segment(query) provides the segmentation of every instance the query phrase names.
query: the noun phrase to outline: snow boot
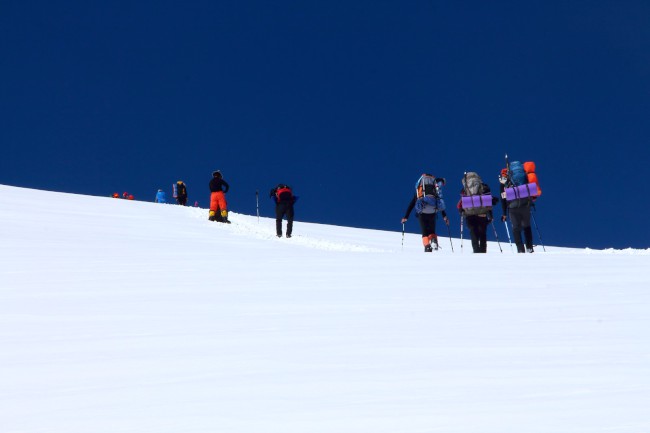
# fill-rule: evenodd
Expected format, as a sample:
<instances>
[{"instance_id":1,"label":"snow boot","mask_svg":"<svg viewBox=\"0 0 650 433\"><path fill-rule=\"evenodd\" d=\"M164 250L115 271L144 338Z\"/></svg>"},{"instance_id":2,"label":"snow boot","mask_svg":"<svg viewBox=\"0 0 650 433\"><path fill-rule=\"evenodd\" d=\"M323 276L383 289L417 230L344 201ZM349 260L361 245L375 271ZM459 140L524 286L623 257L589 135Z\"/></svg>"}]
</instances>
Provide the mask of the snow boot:
<instances>
[{"instance_id":1,"label":"snow boot","mask_svg":"<svg viewBox=\"0 0 650 433\"><path fill-rule=\"evenodd\" d=\"M220 215L220 222L221 222L229 224L231 223L228 219L228 211L226 210L221 210Z\"/></svg>"}]
</instances>

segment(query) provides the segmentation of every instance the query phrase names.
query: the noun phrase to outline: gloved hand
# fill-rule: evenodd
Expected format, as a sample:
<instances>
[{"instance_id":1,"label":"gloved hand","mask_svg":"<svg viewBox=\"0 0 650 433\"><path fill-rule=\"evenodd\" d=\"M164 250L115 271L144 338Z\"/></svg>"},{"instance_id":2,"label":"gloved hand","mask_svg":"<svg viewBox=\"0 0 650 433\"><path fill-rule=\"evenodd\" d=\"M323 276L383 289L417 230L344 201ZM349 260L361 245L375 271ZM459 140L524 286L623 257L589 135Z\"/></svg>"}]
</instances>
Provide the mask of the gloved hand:
<instances>
[{"instance_id":1,"label":"gloved hand","mask_svg":"<svg viewBox=\"0 0 650 433\"><path fill-rule=\"evenodd\" d=\"M401 221L402 225L403 224L407 221L407 218L402 218Z\"/></svg>"},{"instance_id":2,"label":"gloved hand","mask_svg":"<svg viewBox=\"0 0 650 433\"><path fill-rule=\"evenodd\" d=\"M447 216L446 216L444 217L443 218L443 219L446 225L449 226L449 220Z\"/></svg>"},{"instance_id":3,"label":"gloved hand","mask_svg":"<svg viewBox=\"0 0 650 433\"><path fill-rule=\"evenodd\" d=\"M501 219L504 223L507 219L507 216L505 215L504 214L501 218Z\"/></svg>"}]
</instances>

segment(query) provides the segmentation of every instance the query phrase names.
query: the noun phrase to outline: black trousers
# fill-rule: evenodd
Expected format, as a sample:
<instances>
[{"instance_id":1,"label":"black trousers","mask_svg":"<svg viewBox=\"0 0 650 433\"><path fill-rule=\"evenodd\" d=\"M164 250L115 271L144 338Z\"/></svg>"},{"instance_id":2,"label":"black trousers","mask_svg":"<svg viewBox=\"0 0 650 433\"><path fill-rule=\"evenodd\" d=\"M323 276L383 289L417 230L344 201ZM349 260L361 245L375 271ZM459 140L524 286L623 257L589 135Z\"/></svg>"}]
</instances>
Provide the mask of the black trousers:
<instances>
[{"instance_id":1,"label":"black trousers","mask_svg":"<svg viewBox=\"0 0 650 433\"><path fill-rule=\"evenodd\" d=\"M531 224L531 212L530 207L526 206L515 208L510 208L509 213L512 225L514 239L518 252L524 253L526 248L533 248L533 240ZM525 238L525 247L522 238L522 230Z\"/></svg>"},{"instance_id":2,"label":"black trousers","mask_svg":"<svg viewBox=\"0 0 650 433\"><path fill-rule=\"evenodd\" d=\"M428 214L422 213L417 216L421 229L422 237L427 237L430 235L436 235L436 225L437 213Z\"/></svg>"},{"instance_id":3,"label":"black trousers","mask_svg":"<svg viewBox=\"0 0 650 433\"><path fill-rule=\"evenodd\" d=\"M487 245L486 242L488 221L487 217L483 217L476 215L470 215L466 217L468 227L470 231L471 241L474 254L475 253L486 253L487 249Z\"/></svg>"},{"instance_id":4,"label":"black trousers","mask_svg":"<svg viewBox=\"0 0 650 433\"><path fill-rule=\"evenodd\" d=\"M280 202L276 204L276 232L278 236L282 236L282 221L284 216L286 215L287 221L287 226L286 233L289 237L292 233L293 222L294 216L294 208L292 202Z\"/></svg>"}]
</instances>

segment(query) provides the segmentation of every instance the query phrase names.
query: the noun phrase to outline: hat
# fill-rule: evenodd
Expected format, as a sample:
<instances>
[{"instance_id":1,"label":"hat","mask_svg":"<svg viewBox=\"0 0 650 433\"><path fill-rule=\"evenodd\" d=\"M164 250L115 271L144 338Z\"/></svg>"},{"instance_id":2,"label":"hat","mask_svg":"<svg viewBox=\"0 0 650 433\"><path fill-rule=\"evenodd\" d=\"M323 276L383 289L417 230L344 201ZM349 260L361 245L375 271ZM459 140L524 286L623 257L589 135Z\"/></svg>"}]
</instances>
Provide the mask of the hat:
<instances>
[{"instance_id":1,"label":"hat","mask_svg":"<svg viewBox=\"0 0 650 433\"><path fill-rule=\"evenodd\" d=\"M158 192L162 192L163 190L162 189L158 189Z\"/></svg>"},{"instance_id":2,"label":"hat","mask_svg":"<svg viewBox=\"0 0 650 433\"><path fill-rule=\"evenodd\" d=\"M213 172L213 177L221 177L222 175L220 170L217 170Z\"/></svg>"},{"instance_id":3,"label":"hat","mask_svg":"<svg viewBox=\"0 0 650 433\"><path fill-rule=\"evenodd\" d=\"M506 177L508 174L508 170L507 168L503 168L500 173L501 176Z\"/></svg>"}]
</instances>

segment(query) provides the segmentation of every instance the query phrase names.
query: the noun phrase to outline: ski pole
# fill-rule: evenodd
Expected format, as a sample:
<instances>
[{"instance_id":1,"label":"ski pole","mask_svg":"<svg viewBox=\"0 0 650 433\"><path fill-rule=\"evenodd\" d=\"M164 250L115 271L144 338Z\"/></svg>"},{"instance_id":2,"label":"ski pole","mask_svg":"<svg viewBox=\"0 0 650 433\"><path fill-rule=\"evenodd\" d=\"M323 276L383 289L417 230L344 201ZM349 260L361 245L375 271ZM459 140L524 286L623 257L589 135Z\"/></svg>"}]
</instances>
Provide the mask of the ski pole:
<instances>
[{"instance_id":1,"label":"ski pole","mask_svg":"<svg viewBox=\"0 0 650 433\"><path fill-rule=\"evenodd\" d=\"M260 220L259 207L259 192L260 191L256 190L256 206L257 212L258 224Z\"/></svg>"},{"instance_id":2,"label":"ski pole","mask_svg":"<svg viewBox=\"0 0 650 433\"><path fill-rule=\"evenodd\" d=\"M451 246L452 252L453 253L454 251L453 244L451 236L450 226L449 223L446 223L448 230L448 234Z\"/></svg>"},{"instance_id":3,"label":"ski pole","mask_svg":"<svg viewBox=\"0 0 650 433\"><path fill-rule=\"evenodd\" d=\"M405 225L406 224L402 223L402 250L403 252L404 241L405 229Z\"/></svg>"},{"instance_id":4,"label":"ski pole","mask_svg":"<svg viewBox=\"0 0 650 433\"><path fill-rule=\"evenodd\" d=\"M536 221L535 217L533 213L531 213L532 218L536 228L541 245L542 243L543 251L546 252L545 249L545 248L539 228Z\"/></svg>"},{"instance_id":5,"label":"ski pole","mask_svg":"<svg viewBox=\"0 0 650 433\"><path fill-rule=\"evenodd\" d=\"M463 253L463 235L464 219L464 215L461 214L460 229L461 247L461 253Z\"/></svg>"},{"instance_id":6,"label":"ski pole","mask_svg":"<svg viewBox=\"0 0 650 433\"><path fill-rule=\"evenodd\" d=\"M501 253L503 253L503 251L500 244L498 236L494 223L492 218L490 221L493 228L494 234L496 239Z\"/></svg>"},{"instance_id":7,"label":"ski pole","mask_svg":"<svg viewBox=\"0 0 650 433\"><path fill-rule=\"evenodd\" d=\"M506 230L507 234L511 249L511 252L514 253L514 251L512 247L512 243L508 227L507 222L507 221L503 220Z\"/></svg>"}]
</instances>

